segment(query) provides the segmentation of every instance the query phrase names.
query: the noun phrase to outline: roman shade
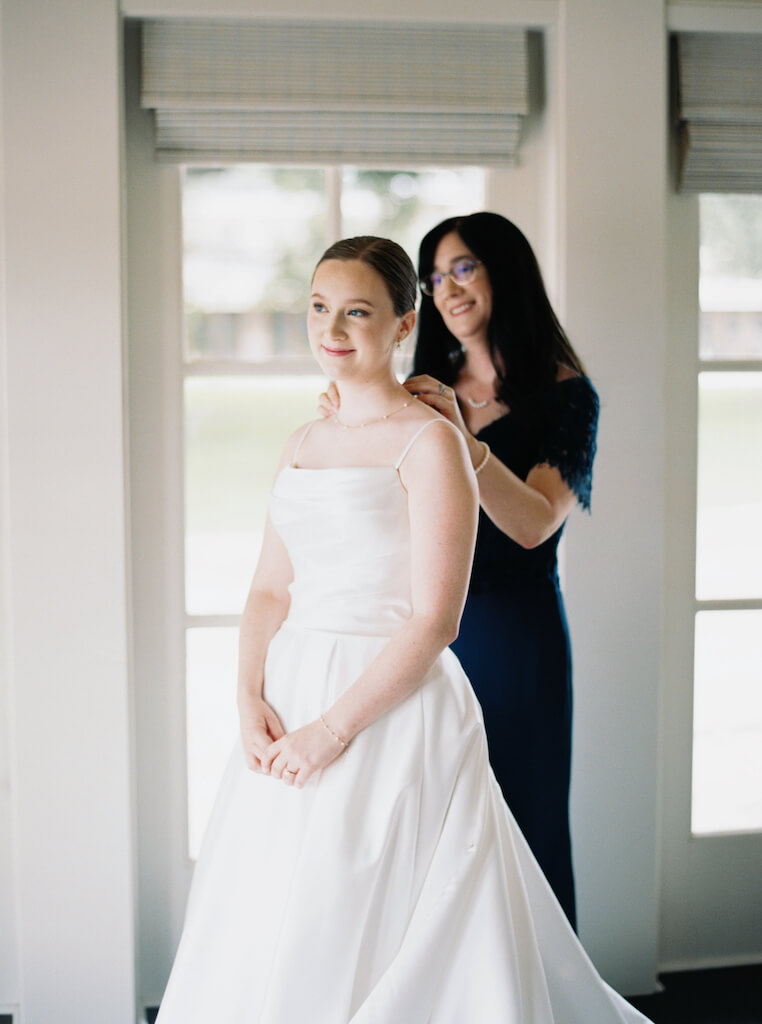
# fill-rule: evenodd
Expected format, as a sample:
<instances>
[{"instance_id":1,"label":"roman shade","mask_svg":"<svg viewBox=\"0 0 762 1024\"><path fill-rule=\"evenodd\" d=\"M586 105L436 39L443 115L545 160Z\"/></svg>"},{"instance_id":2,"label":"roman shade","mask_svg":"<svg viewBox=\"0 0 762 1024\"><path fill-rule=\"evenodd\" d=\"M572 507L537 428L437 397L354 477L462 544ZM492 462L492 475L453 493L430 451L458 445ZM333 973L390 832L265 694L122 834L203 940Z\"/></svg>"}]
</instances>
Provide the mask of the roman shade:
<instances>
[{"instance_id":1,"label":"roman shade","mask_svg":"<svg viewBox=\"0 0 762 1024\"><path fill-rule=\"evenodd\" d=\"M439 164L509 165L516 162L522 121L528 110L526 31L499 26L435 25L316 21L244 21L157 19L142 24L142 104L155 112L157 158L179 162L361 163L379 166Z\"/></svg>"},{"instance_id":2,"label":"roman shade","mask_svg":"<svg viewBox=\"0 0 762 1024\"><path fill-rule=\"evenodd\" d=\"M675 84L676 126L678 145L678 189L687 192L762 192L762 35L748 35L699 33L679 33L673 47L673 80Z\"/></svg>"}]
</instances>

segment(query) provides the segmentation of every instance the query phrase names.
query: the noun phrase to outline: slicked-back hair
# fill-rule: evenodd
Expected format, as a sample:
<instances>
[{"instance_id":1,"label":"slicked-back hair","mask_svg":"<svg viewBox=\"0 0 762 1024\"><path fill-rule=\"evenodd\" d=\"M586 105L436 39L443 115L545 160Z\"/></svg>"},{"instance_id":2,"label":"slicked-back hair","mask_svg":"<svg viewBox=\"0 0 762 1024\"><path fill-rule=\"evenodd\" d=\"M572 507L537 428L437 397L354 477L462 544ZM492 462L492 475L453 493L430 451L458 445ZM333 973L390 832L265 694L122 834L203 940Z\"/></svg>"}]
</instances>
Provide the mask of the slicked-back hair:
<instances>
[{"instance_id":1,"label":"slicked-back hair","mask_svg":"<svg viewBox=\"0 0 762 1024\"><path fill-rule=\"evenodd\" d=\"M498 381L497 396L518 413L532 403L533 395L556 379L559 365L564 365L585 376L585 371L550 304L536 257L527 239L516 225L501 215L489 212L447 219L428 232L421 242L419 256L419 275L422 279L433 271L437 247L444 236L454 232L484 265L492 290L492 311L487 331L489 348ZM457 339L449 332L431 297L423 295L418 316L418 334L413 366L413 374L427 373L450 385L454 384L465 359L465 352Z\"/></svg>"},{"instance_id":2,"label":"slicked-back hair","mask_svg":"<svg viewBox=\"0 0 762 1024\"><path fill-rule=\"evenodd\" d=\"M413 264L404 249L392 240L375 236L359 236L335 242L325 251L318 262L317 267L327 260L360 261L371 267L383 278L392 299L395 315L401 317L415 308L417 296L417 275Z\"/></svg>"}]
</instances>

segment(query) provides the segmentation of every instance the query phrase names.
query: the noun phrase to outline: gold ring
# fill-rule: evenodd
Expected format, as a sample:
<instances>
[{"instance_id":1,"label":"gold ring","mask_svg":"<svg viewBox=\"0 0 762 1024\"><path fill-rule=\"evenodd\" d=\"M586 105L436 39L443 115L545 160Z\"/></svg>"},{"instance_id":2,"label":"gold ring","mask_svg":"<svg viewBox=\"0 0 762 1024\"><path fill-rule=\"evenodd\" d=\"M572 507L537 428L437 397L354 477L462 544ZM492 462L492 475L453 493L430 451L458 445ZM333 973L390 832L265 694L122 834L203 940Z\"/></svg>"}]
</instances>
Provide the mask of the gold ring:
<instances>
[{"instance_id":1,"label":"gold ring","mask_svg":"<svg viewBox=\"0 0 762 1024\"><path fill-rule=\"evenodd\" d=\"M294 770L284 769L285 773L294 775L298 774L298 770Z\"/></svg>"}]
</instances>

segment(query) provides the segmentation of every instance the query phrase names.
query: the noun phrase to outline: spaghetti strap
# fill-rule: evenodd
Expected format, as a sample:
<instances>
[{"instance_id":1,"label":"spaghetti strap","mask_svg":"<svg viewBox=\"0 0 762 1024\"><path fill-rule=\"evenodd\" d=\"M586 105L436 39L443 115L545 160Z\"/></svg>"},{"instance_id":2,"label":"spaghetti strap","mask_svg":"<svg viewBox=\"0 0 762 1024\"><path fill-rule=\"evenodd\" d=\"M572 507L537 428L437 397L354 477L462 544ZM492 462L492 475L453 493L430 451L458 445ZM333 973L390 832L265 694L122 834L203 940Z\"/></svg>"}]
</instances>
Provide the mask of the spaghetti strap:
<instances>
[{"instance_id":1,"label":"spaghetti strap","mask_svg":"<svg viewBox=\"0 0 762 1024\"><path fill-rule=\"evenodd\" d=\"M458 429L443 417L438 416L436 419L432 419L424 423L413 435L405 447L394 467L397 471L415 442L423 431L428 427L435 423L440 422L446 423L454 429Z\"/></svg>"},{"instance_id":2,"label":"spaghetti strap","mask_svg":"<svg viewBox=\"0 0 762 1024\"><path fill-rule=\"evenodd\" d=\"M310 421L306 426L299 439L289 464L292 468L295 467L298 455L303 442L312 428L316 421Z\"/></svg>"}]
</instances>

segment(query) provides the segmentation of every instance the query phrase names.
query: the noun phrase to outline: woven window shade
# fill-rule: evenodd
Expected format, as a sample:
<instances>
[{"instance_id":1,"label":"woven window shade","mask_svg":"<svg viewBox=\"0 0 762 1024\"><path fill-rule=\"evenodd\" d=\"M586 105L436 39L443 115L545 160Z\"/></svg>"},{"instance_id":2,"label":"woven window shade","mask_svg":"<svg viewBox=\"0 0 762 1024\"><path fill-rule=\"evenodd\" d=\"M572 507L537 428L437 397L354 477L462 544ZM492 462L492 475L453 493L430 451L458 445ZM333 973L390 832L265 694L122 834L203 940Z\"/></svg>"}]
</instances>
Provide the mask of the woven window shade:
<instances>
[{"instance_id":1,"label":"woven window shade","mask_svg":"<svg viewBox=\"0 0 762 1024\"><path fill-rule=\"evenodd\" d=\"M762 192L762 35L685 33L678 35L674 51L678 139L680 152L678 186L682 192Z\"/></svg>"},{"instance_id":2,"label":"woven window shade","mask_svg":"<svg viewBox=\"0 0 762 1024\"><path fill-rule=\"evenodd\" d=\"M494 26L432 26L367 23L150 20L143 23L142 105L154 109L158 158L181 162L370 163L375 165L454 164L511 164L516 162L522 118L527 112L527 52L525 31Z\"/></svg>"}]
</instances>

